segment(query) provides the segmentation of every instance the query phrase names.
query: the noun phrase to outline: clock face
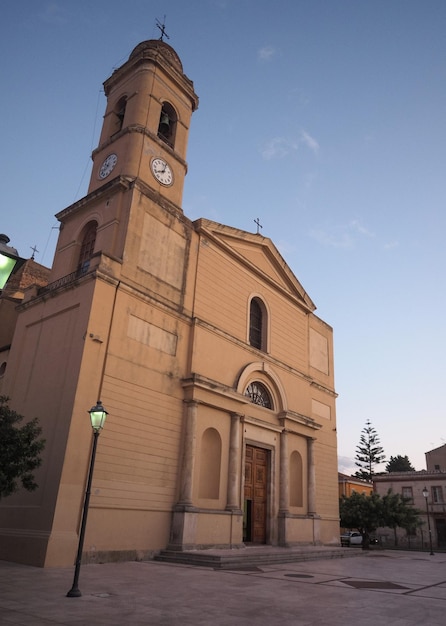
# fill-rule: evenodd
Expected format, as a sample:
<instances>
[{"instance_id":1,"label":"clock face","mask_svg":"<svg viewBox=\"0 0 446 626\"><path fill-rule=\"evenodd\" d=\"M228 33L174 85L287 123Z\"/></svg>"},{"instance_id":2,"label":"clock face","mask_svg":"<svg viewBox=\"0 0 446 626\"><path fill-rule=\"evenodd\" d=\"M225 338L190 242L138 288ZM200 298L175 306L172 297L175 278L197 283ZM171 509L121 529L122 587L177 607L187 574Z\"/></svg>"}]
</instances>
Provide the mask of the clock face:
<instances>
[{"instance_id":1,"label":"clock face","mask_svg":"<svg viewBox=\"0 0 446 626\"><path fill-rule=\"evenodd\" d=\"M111 173L115 166L117 162L118 158L116 154L112 153L112 154L108 155L102 164L99 171L99 179L105 179Z\"/></svg>"},{"instance_id":2,"label":"clock face","mask_svg":"<svg viewBox=\"0 0 446 626\"><path fill-rule=\"evenodd\" d=\"M161 184L165 186L169 186L173 184L173 173L170 167L164 159L157 157L152 160L151 165L151 169L154 176Z\"/></svg>"}]
</instances>

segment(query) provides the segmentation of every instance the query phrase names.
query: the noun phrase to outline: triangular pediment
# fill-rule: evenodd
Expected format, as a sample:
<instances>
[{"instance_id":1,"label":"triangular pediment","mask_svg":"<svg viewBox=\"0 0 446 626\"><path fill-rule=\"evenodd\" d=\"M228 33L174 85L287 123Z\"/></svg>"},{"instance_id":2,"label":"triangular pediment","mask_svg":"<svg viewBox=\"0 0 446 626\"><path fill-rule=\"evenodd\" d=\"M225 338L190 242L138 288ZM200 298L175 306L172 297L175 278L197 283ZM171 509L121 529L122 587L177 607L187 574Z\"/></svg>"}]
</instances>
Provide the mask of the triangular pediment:
<instances>
[{"instance_id":1,"label":"triangular pediment","mask_svg":"<svg viewBox=\"0 0 446 626\"><path fill-rule=\"evenodd\" d=\"M215 241L215 243L226 249L227 253L237 257L239 261L248 266L255 272L260 274L281 290L286 292L291 296L300 301L301 305L310 311L314 311L316 307L271 240L259 234L254 234L202 218L194 222L197 232Z\"/></svg>"}]
</instances>

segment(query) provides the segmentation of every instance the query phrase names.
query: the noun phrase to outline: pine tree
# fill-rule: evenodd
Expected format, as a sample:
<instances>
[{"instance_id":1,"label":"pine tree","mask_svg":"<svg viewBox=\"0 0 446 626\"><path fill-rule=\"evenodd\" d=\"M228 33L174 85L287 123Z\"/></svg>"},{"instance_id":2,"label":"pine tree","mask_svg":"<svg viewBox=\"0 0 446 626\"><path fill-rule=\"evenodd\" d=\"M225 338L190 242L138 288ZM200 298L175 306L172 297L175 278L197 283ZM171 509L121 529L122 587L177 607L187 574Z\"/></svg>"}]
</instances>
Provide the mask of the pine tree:
<instances>
[{"instance_id":1,"label":"pine tree","mask_svg":"<svg viewBox=\"0 0 446 626\"><path fill-rule=\"evenodd\" d=\"M385 460L385 456L383 448L381 447L379 437L376 431L371 424L370 420L367 420L365 426L362 431L359 444L356 448L355 464L360 468L355 474L356 477L366 480L372 481L374 474L374 467Z\"/></svg>"}]
</instances>

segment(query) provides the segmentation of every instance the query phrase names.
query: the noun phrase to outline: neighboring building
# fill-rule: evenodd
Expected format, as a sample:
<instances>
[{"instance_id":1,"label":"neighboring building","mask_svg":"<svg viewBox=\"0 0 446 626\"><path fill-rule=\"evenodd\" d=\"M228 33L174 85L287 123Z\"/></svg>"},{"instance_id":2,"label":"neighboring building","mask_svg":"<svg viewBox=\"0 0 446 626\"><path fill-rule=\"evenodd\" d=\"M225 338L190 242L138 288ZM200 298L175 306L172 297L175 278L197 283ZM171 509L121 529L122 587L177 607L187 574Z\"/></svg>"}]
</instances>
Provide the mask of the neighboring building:
<instances>
[{"instance_id":1,"label":"neighboring building","mask_svg":"<svg viewBox=\"0 0 446 626\"><path fill-rule=\"evenodd\" d=\"M3 383L13 409L28 418L38 416L47 442L36 493L21 492L0 503L0 551L2 558L42 566L66 566L74 563L89 461L92 433L87 411L99 398L110 413L98 445L84 549L87 560L148 558L164 548L184 550L211 547L240 547L247 543L280 545L339 544L338 494L336 489L337 451L332 329L314 314L315 306L270 239L204 219L191 222L181 211L183 184L187 170L186 151L191 116L199 101L175 51L163 41L143 41L104 84L107 105L99 146L94 152L88 195L57 214L61 227L48 286L28 290L20 308Z\"/></svg>"},{"instance_id":2,"label":"neighboring building","mask_svg":"<svg viewBox=\"0 0 446 626\"><path fill-rule=\"evenodd\" d=\"M340 499L343 496L350 497L354 493L369 495L373 492L373 483L363 480L353 476L346 475L342 473L338 472L338 479L339 495Z\"/></svg>"},{"instance_id":3,"label":"neighboring building","mask_svg":"<svg viewBox=\"0 0 446 626\"><path fill-rule=\"evenodd\" d=\"M423 524L413 535L408 534L401 528L397 528L397 541L400 546L407 545L414 547L429 547L429 535L428 530L430 522L433 543L434 547L446 547L446 472L421 470L421 471L388 473L373 477L375 490L379 495L384 496L390 488L394 493L398 493L410 500L414 507L420 511ZM378 534L382 543L394 543L394 529L379 529ZM427 502L422 493L425 487L428 492ZM427 516L427 509L429 513L429 524Z\"/></svg>"},{"instance_id":4,"label":"neighboring building","mask_svg":"<svg viewBox=\"0 0 446 626\"><path fill-rule=\"evenodd\" d=\"M446 444L425 453L426 461L426 467L428 471L439 471L446 472Z\"/></svg>"},{"instance_id":5,"label":"neighboring building","mask_svg":"<svg viewBox=\"0 0 446 626\"><path fill-rule=\"evenodd\" d=\"M44 286L48 284L50 270L47 268L37 263L32 258L25 261L18 271L12 275L2 291L0 289L0 395L3 395L3 382L5 377L10 348L18 316L17 306L23 301L27 289L35 285L40 286Z\"/></svg>"}]
</instances>

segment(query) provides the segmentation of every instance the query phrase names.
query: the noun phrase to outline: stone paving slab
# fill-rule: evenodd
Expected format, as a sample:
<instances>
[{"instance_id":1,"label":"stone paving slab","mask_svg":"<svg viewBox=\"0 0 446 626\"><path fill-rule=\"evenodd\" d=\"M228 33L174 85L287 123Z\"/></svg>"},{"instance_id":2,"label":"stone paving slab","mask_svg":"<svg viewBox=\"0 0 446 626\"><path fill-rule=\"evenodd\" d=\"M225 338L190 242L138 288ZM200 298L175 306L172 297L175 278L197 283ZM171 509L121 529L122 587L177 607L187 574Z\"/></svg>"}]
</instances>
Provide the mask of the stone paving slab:
<instances>
[{"instance_id":1,"label":"stone paving slab","mask_svg":"<svg viewBox=\"0 0 446 626\"><path fill-rule=\"evenodd\" d=\"M444 626L446 610L446 554L429 555L424 553L382 551L358 556L353 559L333 559L258 567L245 570L213 570L207 567L195 567L151 561L82 566L79 581L82 598L67 598L66 593L71 587L74 570L70 568L56 569L41 569L0 561L0 626L144 626L243 626L247 625L266 626L344 626L349 623L358 626L421 626Z\"/></svg>"}]
</instances>

